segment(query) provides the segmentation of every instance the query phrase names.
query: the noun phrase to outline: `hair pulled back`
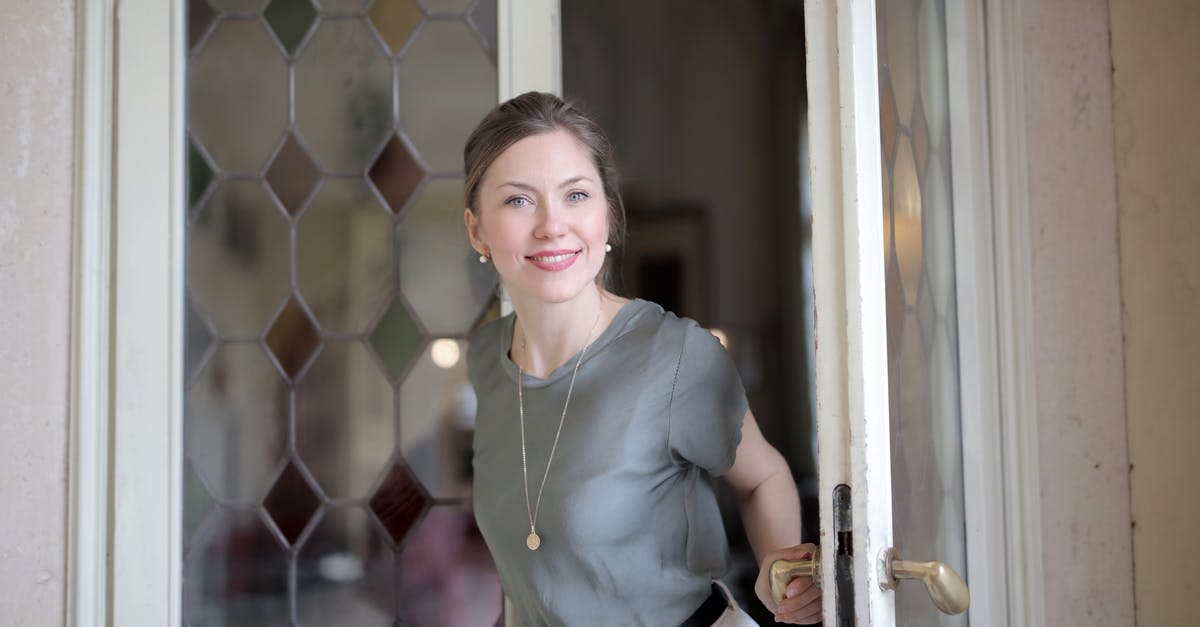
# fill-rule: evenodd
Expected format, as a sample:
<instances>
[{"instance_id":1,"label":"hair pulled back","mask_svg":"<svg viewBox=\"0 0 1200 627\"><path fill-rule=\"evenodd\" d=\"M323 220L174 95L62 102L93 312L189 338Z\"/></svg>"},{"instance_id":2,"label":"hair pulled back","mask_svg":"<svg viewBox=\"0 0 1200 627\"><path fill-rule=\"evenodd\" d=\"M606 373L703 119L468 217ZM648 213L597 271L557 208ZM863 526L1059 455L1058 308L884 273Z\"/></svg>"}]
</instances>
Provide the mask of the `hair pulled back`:
<instances>
[{"instance_id":1,"label":"hair pulled back","mask_svg":"<svg viewBox=\"0 0 1200 627\"><path fill-rule=\"evenodd\" d=\"M618 175L611 144L600 126L571 103L555 95L541 92L527 92L502 103L489 112L470 135L464 148L465 200L470 210L478 215L479 188L487 171L495 160L513 144L529 136L546 134L559 130L568 131L587 150L598 172L608 207L609 242L618 247L623 240L625 231L625 213L619 190Z\"/></svg>"}]
</instances>

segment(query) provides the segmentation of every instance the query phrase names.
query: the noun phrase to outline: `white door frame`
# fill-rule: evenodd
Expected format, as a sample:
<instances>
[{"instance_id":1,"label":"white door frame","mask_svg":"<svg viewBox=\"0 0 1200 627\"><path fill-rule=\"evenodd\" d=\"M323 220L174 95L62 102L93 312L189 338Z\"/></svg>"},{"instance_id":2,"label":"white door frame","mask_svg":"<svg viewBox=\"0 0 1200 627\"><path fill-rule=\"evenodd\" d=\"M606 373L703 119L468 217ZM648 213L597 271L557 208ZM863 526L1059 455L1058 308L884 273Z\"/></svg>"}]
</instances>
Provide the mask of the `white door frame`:
<instances>
[{"instance_id":1,"label":"white door frame","mask_svg":"<svg viewBox=\"0 0 1200 627\"><path fill-rule=\"evenodd\" d=\"M73 208L69 479L70 483L67 592L68 624L83 627L110 625L177 625L181 623L182 364L183 360L185 87L187 46L185 0L95 0L77 4L76 147L76 171ZM498 0L499 98L531 90L561 92L558 0Z\"/></svg>"},{"instance_id":2,"label":"white door frame","mask_svg":"<svg viewBox=\"0 0 1200 627\"><path fill-rule=\"evenodd\" d=\"M968 553L967 575L972 587L971 619L978 625L1040 625L1044 622L1041 573L1040 506L1033 399L1028 224L1026 193L1020 15L1011 3L970 0L947 3L948 67L950 71L956 251L959 308L961 401ZM877 554L892 543L885 320L875 6L871 0L806 0L813 226L814 285L818 306L816 359L823 553L833 555L832 489L841 482L852 486L856 615L862 624L894 625L894 600L878 586ZM833 624L833 585L826 585L826 620ZM834 582L833 560L826 559L823 572L826 582Z\"/></svg>"}]
</instances>

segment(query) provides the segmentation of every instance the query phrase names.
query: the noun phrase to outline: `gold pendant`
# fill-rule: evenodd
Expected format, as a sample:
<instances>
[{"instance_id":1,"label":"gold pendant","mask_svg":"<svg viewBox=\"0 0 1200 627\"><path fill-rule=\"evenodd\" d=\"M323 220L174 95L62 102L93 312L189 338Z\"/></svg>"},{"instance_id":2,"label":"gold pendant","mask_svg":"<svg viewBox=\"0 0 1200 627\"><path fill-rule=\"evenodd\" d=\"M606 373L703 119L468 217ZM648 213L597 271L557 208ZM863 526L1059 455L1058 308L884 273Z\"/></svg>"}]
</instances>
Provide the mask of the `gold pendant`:
<instances>
[{"instance_id":1,"label":"gold pendant","mask_svg":"<svg viewBox=\"0 0 1200 627\"><path fill-rule=\"evenodd\" d=\"M531 532L527 537L527 546L530 551L535 551L539 548L541 543L540 538L536 532Z\"/></svg>"}]
</instances>

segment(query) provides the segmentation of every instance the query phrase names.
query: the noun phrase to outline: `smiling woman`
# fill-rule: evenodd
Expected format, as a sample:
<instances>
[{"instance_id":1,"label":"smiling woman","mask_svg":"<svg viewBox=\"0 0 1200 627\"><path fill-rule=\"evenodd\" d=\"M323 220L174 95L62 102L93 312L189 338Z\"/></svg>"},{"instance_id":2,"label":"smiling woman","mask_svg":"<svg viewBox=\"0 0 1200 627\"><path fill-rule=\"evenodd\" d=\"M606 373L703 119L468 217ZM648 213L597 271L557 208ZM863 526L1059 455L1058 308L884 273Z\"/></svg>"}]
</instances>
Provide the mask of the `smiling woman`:
<instances>
[{"instance_id":1,"label":"smiling woman","mask_svg":"<svg viewBox=\"0 0 1200 627\"><path fill-rule=\"evenodd\" d=\"M613 244L619 244L625 223L611 147L597 124L554 95L530 92L502 104L485 117L465 146L466 228L481 263L491 262L512 301L513 313L474 330L469 343L468 374L478 398L473 450L473 503L478 524L499 571L504 590L516 608L518 625L755 625L718 580L727 568L728 548L712 480L723 475L737 497L746 529L762 567L756 592L778 621L803 624L820 621L820 591L807 576L793 580L782 603L772 600L766 579L770 564L778 558L800 559L815 548L801 543L799 499L785 460L761 435L733 363L717 338L690 319L680 318L651 302L617 296L601 279Z\"/></svg>"}]
</instances>

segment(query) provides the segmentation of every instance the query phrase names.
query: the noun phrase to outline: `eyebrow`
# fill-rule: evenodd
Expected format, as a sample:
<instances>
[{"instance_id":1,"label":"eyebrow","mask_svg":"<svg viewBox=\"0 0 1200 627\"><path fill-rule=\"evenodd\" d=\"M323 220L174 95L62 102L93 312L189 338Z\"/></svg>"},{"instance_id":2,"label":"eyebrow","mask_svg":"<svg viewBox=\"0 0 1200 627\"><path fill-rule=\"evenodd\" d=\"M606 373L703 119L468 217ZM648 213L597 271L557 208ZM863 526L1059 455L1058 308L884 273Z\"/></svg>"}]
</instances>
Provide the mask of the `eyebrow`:
<instances>
[{"instance_id":1,"label":"eyebrow","mask_svg":"<svg viewBox=\"0 0 1200 627\"><path fill-rule=\"evenodd\" d=\"M507 181L497 186L496 189L509 186L534 192L538 190L531 185L517 181ZM583 175L577 175L566 180L559 185L560 189L583 181L594 182L591 178Z\"/></svg>"}]
</instances>

